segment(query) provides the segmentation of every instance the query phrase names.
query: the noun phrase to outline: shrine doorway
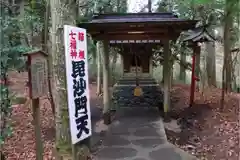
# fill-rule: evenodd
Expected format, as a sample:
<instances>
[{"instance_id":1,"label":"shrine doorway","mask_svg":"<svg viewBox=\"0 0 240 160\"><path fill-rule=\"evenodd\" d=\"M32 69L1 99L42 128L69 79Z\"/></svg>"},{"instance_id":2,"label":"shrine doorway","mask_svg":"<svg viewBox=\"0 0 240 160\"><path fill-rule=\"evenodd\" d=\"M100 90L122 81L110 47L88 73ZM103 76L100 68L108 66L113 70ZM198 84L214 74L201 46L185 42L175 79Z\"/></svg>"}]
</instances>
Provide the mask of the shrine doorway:
<instances>
[{"instance_id":1,"label":"shrine doorway","mask_svg":"<svg viewBox=\"0 0 240 160\"><path fill-rule=\"evenodd\" d=\"M140 75L142 72L142 66L141 62L140 57L136 55L132 55L131 58L130 73L135 74L139 73Z\"/></svg>"}]
</instances>

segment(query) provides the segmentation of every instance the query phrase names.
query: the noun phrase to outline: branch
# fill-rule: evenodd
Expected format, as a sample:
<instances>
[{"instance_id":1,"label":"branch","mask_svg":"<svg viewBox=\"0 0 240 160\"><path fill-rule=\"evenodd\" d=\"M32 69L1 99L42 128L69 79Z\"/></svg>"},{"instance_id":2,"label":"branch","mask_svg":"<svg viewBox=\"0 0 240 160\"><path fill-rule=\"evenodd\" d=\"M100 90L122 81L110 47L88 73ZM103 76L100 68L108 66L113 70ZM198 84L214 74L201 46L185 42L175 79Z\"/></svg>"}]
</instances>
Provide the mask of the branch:
<instances>
[{"instance_id":1,"label":"branch","mask_svg":"<svg viewBox=\"0 0 240 160\"><path fill-rule=\"evenodd\" d=\"M232 52L238 52L239 53L240 52L240 48L235 48L230 51Z\"/></svg>"},{"instance_id":2,"label":"branch","mask_svg":"<svg viewBox=\"0 0 240 160\"><path fill-rule=\"evenodd\" d=\"M186 69L188 70L192 70L192 64L188 62L185 62L178 58L177 55L178 54L172 54L171 58L176 61L182 66ZM160 62L161 64L164 60L164 59L160 54Z\"/></svg>"},{"instance_id":3,"label":"branch","mask_svg":"<svg viewBox=\"0 0 240 160\"><path fill-rule=\"evenodd\" d=\"M95 2L92 0L93 1L89 1L84 4L77 6L80 8L84 8L89 6L93 3Z\"/></svg>"},{"instance_id":4,"label":"branch","mask_svg":"<svg viewBox=\"0 0 240 160\"><path fill-rule=\"evenodd\" d=\"M9 9L11 15L13 12L12 6L8 4L9 3L2 1L4 0L0 0L0 5L5 7Z\"/></svg>"}]
</instances>

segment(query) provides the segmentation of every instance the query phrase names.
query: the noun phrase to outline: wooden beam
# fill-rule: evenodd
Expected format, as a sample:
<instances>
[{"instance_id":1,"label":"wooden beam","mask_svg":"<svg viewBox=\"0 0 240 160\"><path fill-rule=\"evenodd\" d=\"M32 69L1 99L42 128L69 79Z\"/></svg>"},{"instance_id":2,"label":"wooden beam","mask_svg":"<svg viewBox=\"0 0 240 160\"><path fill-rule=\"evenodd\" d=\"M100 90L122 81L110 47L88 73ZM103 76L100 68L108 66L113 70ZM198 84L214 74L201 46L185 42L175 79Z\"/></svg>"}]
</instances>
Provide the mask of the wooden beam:
<instances>
[{"instance_id":1,"label":"wooden beam","mask_svg":"<svg viewBox=\"0 0 240 160\"><path fill-rule=\"evenodd\" d=\"M112 47L117 47L121 48L126 47L132 47L134 45L142 46L142 45L153 48L163 44L159 43L110 43L109 45Z\"/></svg>"},{"instance_id":2,"label":"wooden beam","mask_svg":"<svg viewBox=\"0 0 240 160\"><path fill-rule=\"evenodd\" d=\"M160 32L165 33L163 32L168 32L168 28L166 27L122 27L124 28L113 27L109 28L110 27L106 27L104 28L92 29L88 29L88 33L92 34L97 33L103 32L106 33L112 33L117 32L115 33L124 32L131 32L136 31L151 32ZM108 29L107 31L106 28L108 28Z\"/></svg>"},{"instance_id":3,"label":"wooden beam","mask_svg":"<svg viewBox=\"0 0 240 160\"><path fill-rule=\"evenodd\" d=\"M170 26L172 27L150 27L130 28L119 28L113 27L110 29L106 30L106 28L103 29L99 28L94 30L88 30L88 33L91 35L108 34L128 34L130 32L144 32L144 34L167 34L172 33L170 34L181 35L179 34L183 31L182 30L181 28L177 28Z\"/></svg>"},{"instance_id":4,"label":"wooden beam","mask_svg":"<svg viewBox=\"0 0 240 160\"><path fill-rule=\"evenodd\" d=\"M109 31L120 30L118 31L126 30L131 31L138 30L138 28L142 30L142 29L149 30L166 30L170 27L171 27L175 30L179 30L180 32L184 30L187 30L195 27L195 23L183 22L176 22L172 21L168 22L164 21L166 22L146 22L136 23L138 22L130 23L123 23L125 22L119 23L91 23L84 25L77 25L82 28L86 28L88 31L90 33L98 31L98 32L103 31L107 32Z\"/></svg>"},{"instance_id":5,"label":"wooden beam","mask_svg":"<svg viewBox=\"0 0 240 160\"><path fill-rule=\"evenodd\" d=\"M138 55L142 55L141 54L145 55L149 52L152 51L152 48L156 48L158 44L159 46L160 44L161 43L157 44L140 44L137 43L133 44L119 44L118 46L121 50L122 53L119 54L128 54L132 51L137 52Z\"/></svg>"},{"instance_id":6,"label":"wooden beam","mask_svg":"<svg viewBox=\"0 0 240 160\"><path fill-rule=\"evenodd\" d=\"M158 39L163 40L173 40L177 39L179 35L171 34L172 33L166 34L159 34L155 33L157 34L107 34L93 35L93 39L100 40L106 39L111 40L160 40Z\"/></svg>"}]
</instances>

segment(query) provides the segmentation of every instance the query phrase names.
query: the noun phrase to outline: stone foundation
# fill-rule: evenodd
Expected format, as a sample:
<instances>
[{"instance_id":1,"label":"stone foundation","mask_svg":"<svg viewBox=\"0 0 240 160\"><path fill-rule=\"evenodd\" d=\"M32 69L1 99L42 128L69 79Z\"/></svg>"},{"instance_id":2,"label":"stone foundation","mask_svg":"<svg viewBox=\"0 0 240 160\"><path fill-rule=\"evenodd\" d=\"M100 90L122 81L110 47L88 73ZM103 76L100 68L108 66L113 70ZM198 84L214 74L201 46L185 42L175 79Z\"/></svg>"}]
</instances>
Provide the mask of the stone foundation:
<instances>
[{"instance_id":1,"label":"stone foundation","mask_svg":"<svg viewBox=\"0 0 240 160\"><path fill-rule=\"evenodd\" d=\"M120 108L123 107L131 107L129 108L136 107L157 107L162 108L163 104L163 93L161 90L159 85L152 79L148 78L149 79L141 79L139 80L143 93L143 95L139 97L135 97L133 93L134 89L136 86L136 80L132 79L125 79L119 80L117 84L114 86L113 91L113 101L114 105Z\"/></svg>"}]
</instances>

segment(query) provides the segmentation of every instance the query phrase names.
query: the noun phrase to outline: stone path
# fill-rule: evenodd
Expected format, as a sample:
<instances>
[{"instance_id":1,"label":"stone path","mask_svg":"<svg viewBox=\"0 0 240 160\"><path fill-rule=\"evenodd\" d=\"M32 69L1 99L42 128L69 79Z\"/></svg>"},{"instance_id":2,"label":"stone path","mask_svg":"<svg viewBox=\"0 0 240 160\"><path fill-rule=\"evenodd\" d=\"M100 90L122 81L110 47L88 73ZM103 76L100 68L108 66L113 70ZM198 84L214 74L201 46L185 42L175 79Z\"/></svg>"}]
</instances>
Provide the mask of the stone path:
<instances>
[{"instance_id":1,"label":"stone path","mask_svg":"<svg viewBox=\"0 0 240 160\"><path fill-rule=\"evenodd\" d=\"M138 109L122 109L119 111L117 111L116 119L109 128L104 138L101 148L97 152L94 160L196 160L196 158L175 147L175 146L167 142L167 138L166 137L162 120L159 114L158 110L154 109Z\"/></svg>"}]
</instances>

